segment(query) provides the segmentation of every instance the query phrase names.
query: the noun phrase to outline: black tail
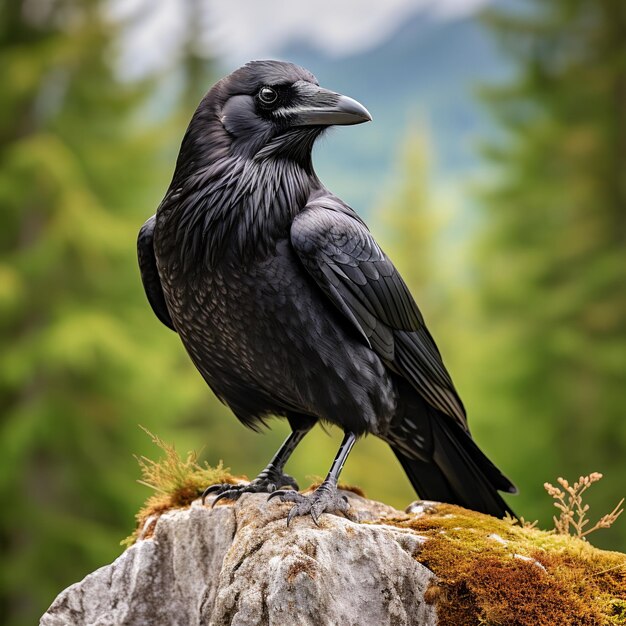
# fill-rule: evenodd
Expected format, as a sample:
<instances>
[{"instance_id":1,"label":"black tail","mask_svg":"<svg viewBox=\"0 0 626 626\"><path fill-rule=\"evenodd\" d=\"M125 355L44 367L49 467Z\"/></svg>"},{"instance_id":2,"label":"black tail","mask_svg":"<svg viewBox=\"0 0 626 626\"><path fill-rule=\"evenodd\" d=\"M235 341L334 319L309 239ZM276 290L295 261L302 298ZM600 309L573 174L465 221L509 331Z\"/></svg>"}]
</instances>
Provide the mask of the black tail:
<instances>
[{"instance_id":1,"label":"black tail","mask_svg":"<svg viewBox=\"0 0 626 626\"><path fill-rule=\"evenodd\" d=\"M481 451L468 433L449 417L443 414L431 415L433 443L433 458L428 462L407 457L404 453L392 445L393 450L417 493L421 499L457 504L464 507L501 518L507 513L516 516L497 491L516 493L516 488Z\"/></svg>"}]
</instances>

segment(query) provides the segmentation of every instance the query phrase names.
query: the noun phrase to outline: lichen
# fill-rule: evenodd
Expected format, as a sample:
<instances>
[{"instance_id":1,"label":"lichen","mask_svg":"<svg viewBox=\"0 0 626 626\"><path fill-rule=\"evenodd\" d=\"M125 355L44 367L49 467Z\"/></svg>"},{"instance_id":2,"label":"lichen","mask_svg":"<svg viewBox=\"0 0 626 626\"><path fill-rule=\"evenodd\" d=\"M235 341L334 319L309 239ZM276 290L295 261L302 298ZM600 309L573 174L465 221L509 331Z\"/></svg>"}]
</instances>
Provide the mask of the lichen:
<instances>
[{"instance_id":1,"label":"lichen","mask_svg":"<svg viewBox=\"0 0 626 626\"><path fill-rule=\"evenodd\" d=\"M512 624L520 626L608 626L626 623L626 554L598 550L583 540L513 524L510 520L500 520L455 506L442 504L429 513L385 519L383 523L411 529L427 539L416 558L434 572L438 579L427 592L426 600L437 605L440 626L496 626Z\"/></svg>"}]
</instances>

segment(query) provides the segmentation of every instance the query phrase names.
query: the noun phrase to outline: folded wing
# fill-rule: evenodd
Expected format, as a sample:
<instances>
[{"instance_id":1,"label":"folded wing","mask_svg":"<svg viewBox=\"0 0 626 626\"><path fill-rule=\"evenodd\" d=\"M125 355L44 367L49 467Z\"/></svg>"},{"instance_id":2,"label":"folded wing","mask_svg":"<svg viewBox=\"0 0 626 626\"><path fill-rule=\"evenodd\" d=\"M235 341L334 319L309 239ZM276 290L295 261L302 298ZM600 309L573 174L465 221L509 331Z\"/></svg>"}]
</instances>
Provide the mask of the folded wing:
<instances>
[{"instance_id":1,"label":"folded wing","mask_svg":"<svg viewBox=\"0 0 626 626\"><path fill-rule=\"evenodd\" d=\"M429 404L458 421L463 428L467 429L465 411L422 316L399 272L381 249L367 228L349 208L331 197L314 202L295 218L291 228L291 240L293 247L304 266L322 290L353 325L372 349L395 371L407 379Z\"/></svg>"}]
</instances>

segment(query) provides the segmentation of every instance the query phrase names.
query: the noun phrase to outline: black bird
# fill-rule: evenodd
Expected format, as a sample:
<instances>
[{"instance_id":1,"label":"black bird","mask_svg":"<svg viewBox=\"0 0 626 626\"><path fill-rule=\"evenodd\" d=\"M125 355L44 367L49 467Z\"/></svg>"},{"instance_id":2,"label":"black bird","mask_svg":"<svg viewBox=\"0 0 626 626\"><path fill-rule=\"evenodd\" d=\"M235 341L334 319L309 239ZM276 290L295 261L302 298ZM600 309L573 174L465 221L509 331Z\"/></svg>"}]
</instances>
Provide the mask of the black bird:
<instances>
[{"instance_id":1,"label":"black bird","mask_svg":"<svg viewBox=\"0 0 626 626\"><path fill-rule=\"evenodd\" d=\"M337 478L357 437L371 432L390 444L420 498L453 503L500 517L510 510L497 491L515 492L515 488L479 449L469 434L465 411L422 316L402 278L355 211L325 188L314 172L311 155L314 142L328 126L358 124L372 119L367 110L355 100L320 87L314 75L297 65L275 61L252 61L218 82L201 101L184 136L171 184L157 211L141 228L138 240L139 265L147 297L158 318L179 335L189 355L212 390L245 425L257 429L269 415L286 417L293 431L264 470L248 486L216 485L205 490L232 499L246 492L268 492L294 504L287 518L310 513L315 521L322 512L347 512L348 503L337 493ZM298 494L296 482L282 471L293 450L317 421L335 424L346 433L329 474L320 487L310 495Z\"/></svg>"}]
</instances>

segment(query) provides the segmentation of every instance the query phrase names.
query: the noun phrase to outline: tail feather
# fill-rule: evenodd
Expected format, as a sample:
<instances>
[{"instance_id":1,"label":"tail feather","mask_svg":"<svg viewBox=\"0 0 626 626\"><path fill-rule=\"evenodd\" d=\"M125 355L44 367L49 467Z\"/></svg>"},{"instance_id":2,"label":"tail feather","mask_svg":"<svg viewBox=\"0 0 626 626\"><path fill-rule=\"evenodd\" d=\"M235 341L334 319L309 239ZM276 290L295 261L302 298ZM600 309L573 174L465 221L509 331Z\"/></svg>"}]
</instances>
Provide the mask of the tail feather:
<instances>
[{"instance_id":1,"label":"tail feather","mask_svg":"<svg viewBox=\"0 0 626 626\"><path fill-rule=\"evenodd\" d=\"M433 445L433 455L430 461L411 458L392 445L393 450L420 498L451 503L501 518L507 513L515 515L511 509L499 494L498 490L515 493L515 487L482 452L468 434L447 416L437 415L432 417Z\"/></svg>"}]
</instances>

